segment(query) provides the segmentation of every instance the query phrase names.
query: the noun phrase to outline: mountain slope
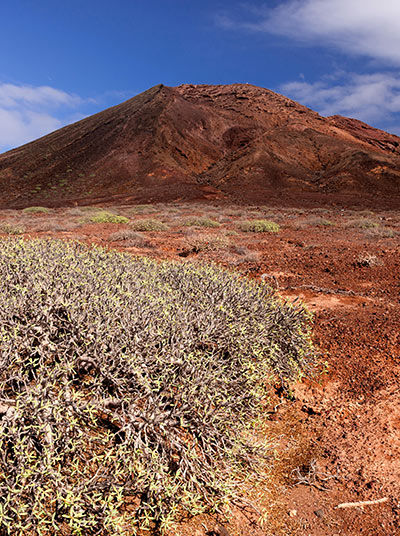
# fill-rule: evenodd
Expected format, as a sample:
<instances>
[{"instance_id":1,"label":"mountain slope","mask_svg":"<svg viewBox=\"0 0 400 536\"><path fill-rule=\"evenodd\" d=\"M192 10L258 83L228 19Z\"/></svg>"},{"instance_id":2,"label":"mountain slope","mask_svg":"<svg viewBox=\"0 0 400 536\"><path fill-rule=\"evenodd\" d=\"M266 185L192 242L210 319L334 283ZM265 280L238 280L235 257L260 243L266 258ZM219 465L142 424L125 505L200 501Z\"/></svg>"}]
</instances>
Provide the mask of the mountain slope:
<instances>
[{"instance_id":1,"label":"mountain slope","mask_svg":"<svg viewBox=\"0 0 400 536\"><path fill-rule=\"evenodd\" d=\"M275 199L288 200L347 200L351 202L385 202L395 206L400 200L400 138L351 119L336 116L325 118L292 100L268 90L245 84L236 84L228 86L185 85L174 88L159 85L129 100L0 156L0 205L5 206L25 206L31 204L60 205L74 203L123 201L138 202L211 197L233 199L237 201L264 203Z\"/></svg>"}]
</instances>

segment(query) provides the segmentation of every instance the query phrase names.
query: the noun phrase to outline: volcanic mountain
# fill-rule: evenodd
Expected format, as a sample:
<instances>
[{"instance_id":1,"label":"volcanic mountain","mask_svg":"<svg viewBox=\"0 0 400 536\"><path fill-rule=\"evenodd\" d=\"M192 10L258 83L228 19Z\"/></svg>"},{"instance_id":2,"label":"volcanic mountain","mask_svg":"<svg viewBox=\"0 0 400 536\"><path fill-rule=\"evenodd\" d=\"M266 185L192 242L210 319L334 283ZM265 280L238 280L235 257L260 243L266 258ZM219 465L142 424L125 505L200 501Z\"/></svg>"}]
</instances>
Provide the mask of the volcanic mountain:
<instances>
[{"instance_id":1,"label":"volcanic mountain","mask_svg":"<svg viewBox=\"0 0 400 536\"><path fill-rule=\"evenodd\" d=\"M199 199L206 198L258 204L278 201L291 203L330 202L400 206L400 138L369 126L359 121L339 116L323 117L308 108L272 91L246 84L227 85L184 85L174 88L158 85L125 102L56 131L35 141L0 155L0 206L5 207L19 207L42 204L49 206L114 202L146 202Z\"/></svg>"}]
</instances>

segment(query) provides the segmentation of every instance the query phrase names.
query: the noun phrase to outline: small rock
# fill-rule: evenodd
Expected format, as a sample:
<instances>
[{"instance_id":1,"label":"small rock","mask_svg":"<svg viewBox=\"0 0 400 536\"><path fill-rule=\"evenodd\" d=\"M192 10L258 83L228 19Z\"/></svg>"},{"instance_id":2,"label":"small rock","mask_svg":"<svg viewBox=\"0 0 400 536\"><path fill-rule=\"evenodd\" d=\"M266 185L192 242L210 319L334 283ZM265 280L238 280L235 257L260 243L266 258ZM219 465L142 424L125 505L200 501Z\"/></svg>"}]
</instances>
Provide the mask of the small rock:
<instances>
[{"instance_id":1,"label":"small rock","mask_svg":"<svg viewBox=\"0 0 400 536\"><path fill-rule=\"evenodd\" d=\"M297 515L297 510L290 510L288 513L289 516L292 517L296 517Z\"/></svg>"},{"instance_id":2,"label":"small rock","mask_svg":"<svg viewBox=\"0 0 400 536\"><path fill-rule=\"evenodd\" d=\"M230 535L226 528L219 524L215 526L215 528L211 531L207 532L207 536L230 536Z\"/></svg>"},{"instance_id":3,"label":"small rock","mask_svg":"<svg viewBox=\"0 0 400 536\"><path fill-rule=\"evenodd\" d=\"M314 512L317 517L322 518L324 517L324 511L321 509L317 509L319 510L315 510L315 512Z\"/></svg>"}]
</instances>

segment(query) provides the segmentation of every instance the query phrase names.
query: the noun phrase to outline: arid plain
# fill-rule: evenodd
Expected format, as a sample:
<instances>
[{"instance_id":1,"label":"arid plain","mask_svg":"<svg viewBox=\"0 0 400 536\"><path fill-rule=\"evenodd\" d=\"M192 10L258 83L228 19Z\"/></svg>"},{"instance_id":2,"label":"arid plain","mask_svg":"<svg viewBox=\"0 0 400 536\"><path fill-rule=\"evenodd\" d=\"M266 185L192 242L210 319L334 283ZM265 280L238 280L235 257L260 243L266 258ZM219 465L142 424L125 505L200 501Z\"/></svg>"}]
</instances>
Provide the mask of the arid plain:
<instances>
[{"instance_id":1,"label":"arid plain","mask_svg":"<svg viewBox=\"0 0 400 536\"><path fill-rule=\"evenodd\" d=\"M400 345L398 329L400 321L400 214L393 210L376 211L354 208L290 208L203 203L176 202L161 204L51 208L43 211L11 209L0 211L0 230L3 238L12 235L28 239L40 237L74 240L158 259L173 259L179 262L214 262L251 278L267 281L287 300L301 299L314 314L314 340L320 353L320 370L314 381L308 380L298 384L290 395L278 389L271 389L272 411L266 416L264 433L269 435L274 446L274 461L269 489L248 490L249 501L254 494L266 505L268 516L262 530L257 524L258 514L249 505L237 508L231 521L202 516L180 526L173 534L192 535L214 534L225 535L297 534L314 536L346 534L391 535L396 533L400 518L399 492L400 416L400 401L398 393ZM338 509L338 504L387 498L386 502L369 506ZM278 224L271 231L255 232L249 222L264 220ZM124 223L101 223L108 215L125 217Z\"/></svg>"}]
</instances>

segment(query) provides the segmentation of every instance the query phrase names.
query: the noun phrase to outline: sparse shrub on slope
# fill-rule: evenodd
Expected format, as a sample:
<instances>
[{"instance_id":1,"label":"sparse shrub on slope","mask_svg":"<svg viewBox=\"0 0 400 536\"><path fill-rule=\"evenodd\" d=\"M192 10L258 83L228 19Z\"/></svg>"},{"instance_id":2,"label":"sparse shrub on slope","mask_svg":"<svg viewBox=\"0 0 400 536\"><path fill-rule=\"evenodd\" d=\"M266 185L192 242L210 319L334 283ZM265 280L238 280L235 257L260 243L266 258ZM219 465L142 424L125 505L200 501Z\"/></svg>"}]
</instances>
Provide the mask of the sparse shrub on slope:
<instances>
[{"instance_id":1,"label":"sparse shrub on slope","mask_svg":"<svg viewBox=\"0 0 400 536\"><path fill-rule=\"evenodd\" d=\"M325 218L318 216L313 216L315 217L308 218L305 223L308 225L312 226L321 227L333 227L335 223Z\"/></svg>"},{"instance_id":2,"label":"sparse shrub on slope","mask_svg":"<svg viewBox=\"0 0 400 536\"><path fill-rule=\"evenodd\" d=\"M183 221L183 225L188 226L202 227L209 228L215 228L220 227L220 223L216 221L209 218L203 217L196 217L194 218L189 218Z\"/></svg>"},{"instance_id":3,"label":"sparse shrub on slope","mask_svg":"<svg viewBox=\"0 0 400 536\"><path fill-rule=\"evenodd\" d=\"M168 226L162 222L156 219L150 218L145 218L147 219L142 219L135 221L131 223L131 229L135 231L143 231L141 232L150 231L164 231L168 230Z\"/></svg>"},{"instance_id":4,"label":"sparse shrub on slope","mask_svg":"<svg viewBox=\"0 0 400 536\"><path fill-rule=\"evenodd\" d=\"M123 229L125 230L118 231L109 235L108 240L112 242L123 242L129 246L144 247L152 247L153 244L143 235L131 229Z\"/></svg>"},{"instance_id":5,"label":"sparse shrub on slope","mask_svg":"<svg viewBox=\"0 0 400 536\"><path fill-rule=\"evenodd\" d=\"M0 481L0 534L133 536L139 527L165 529L181 514L217 509L238 493L244 474L261 473L267 462L265 446L257 444L250 434L266 404L267 383L274 377L286 384L306 372L313 360L308 313L303 308L282 302L269 288L215 267L152 261L79 244L50 240L7 239L0 242Z\"/></svg>"},{"instance_id":6,"label":"sparse shrub on slope","mask_svg":"<svg viewBox=\"0 0 400 536\"><path fill-rule=\"evenodd\" d=\"M124 216L117 215L107 211L100 211L90 216L89 221L93 223L129 223L129 219Z\"/></svg>"},{"instance_id":7,"label":"sparse shrub on slope","mask_svg":"<svg viewBox=\"0 0 400 536\"><path fill-rule=\"evenodd\" d=\"M156 206L149 204L144 204L142 205L137 205L129 209L129 212L133 214L149 214L155 212L157 212L157 206Z\"/></svg>"},{"instance_id":8,"label":"sparse shrub on slope","mask_svg":"<svg viewBox=\"0 0 400 536\"><path fill-rule=\"evenodd\" d=\"M1 224L0 222L0 233L8 234L13 235L18 235L22 234L26 231L24 227L22 225L11 223L6 222L2 222Z\"/></svg>"},{"instance_id":9,"label":"sparse shrub on slope","mask_svg":"<svg viewBox=\"0 0 400 536\"><path fill-rule=\"evenodd\" d=\"M45 207L39 206L33 206L23 209L24 214L25 213L48 213L49 211L49 209Z\"/></svg>"},{"instance_id":10,"label":"sparse shrub on slope","mask_svg":"<svg viewBox=\"0 0 400 536\"><path fill-rule=\"evenodd\" d=\"M379 227L379 223L370 219L366 218L359 218L357 219L353 219L346 223L346 227L350 228L369 229L374 229Z\"/></svg>"},{"instance_id":11,"label":"sparse shrub on slope","mask_svg":"<svg viewBox=\"0 0 400 536\"><path fill-rule=\"evenodd\" d=\"M240 229L245 232L253 232L257 233L266 232L274 233L279 232L280 228L278 224L274 222L267 220L248 220L250 221L245 221L240 224Z\"/></svg>"},{"instance_id":12,"label":"sparse shrub on slope","mask_svg":"<svg viewBox=\"0 0 400 536\"><path fill-rule=\"evenodd\" d=\"M228 248L230 244L229 237L212 234L200 233L196 233L191 235L186 238L186 243L194 252L215 251Z\"/></svg>"}]
</instances>

